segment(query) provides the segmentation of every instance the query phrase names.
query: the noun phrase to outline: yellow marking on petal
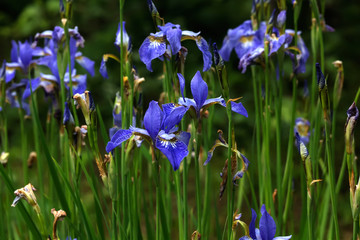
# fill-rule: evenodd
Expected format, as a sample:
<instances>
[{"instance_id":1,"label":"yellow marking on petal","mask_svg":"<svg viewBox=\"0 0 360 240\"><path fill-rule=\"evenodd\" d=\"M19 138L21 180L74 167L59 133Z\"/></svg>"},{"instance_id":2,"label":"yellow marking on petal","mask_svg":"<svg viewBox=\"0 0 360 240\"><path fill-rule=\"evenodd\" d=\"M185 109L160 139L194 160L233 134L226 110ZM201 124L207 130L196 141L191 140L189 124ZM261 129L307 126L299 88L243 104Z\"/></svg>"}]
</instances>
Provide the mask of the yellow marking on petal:
<instances>
[{"instance_id":1,"label":"yellow marking on petal","mask_svg":"<svg viewBox=\"0 0 360 240\"><path fill-rule=\"evenodd\" d=\"M244 44L250 42L252 42L254 38L254 35L250 35L252 36L242 36L239 40L240 42Z\"/></svg>"},{"instance_id":2,"label":"yellow marking on petal","mask_svg":"<svg viewBox=\"0 0 360 240\"><path fill-rule=\"evenodd\" d=\"M230 102L236 102L236 101L241 99L244 97L240 97L233 99L229 99L226 104L228 104Z\"/></svg>"}]
</instances>

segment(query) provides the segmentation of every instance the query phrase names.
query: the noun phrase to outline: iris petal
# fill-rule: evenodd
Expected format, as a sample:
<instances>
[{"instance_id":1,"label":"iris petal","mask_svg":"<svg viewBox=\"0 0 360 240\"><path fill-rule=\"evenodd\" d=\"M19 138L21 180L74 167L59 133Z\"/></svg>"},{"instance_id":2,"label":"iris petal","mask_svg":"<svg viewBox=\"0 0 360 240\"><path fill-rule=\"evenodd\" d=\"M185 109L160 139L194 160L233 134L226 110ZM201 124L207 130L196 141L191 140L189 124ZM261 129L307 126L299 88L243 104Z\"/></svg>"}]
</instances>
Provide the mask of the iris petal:
<instances>
[{"instance_id":1,"label":"iris petal","mask_svg":"<svg viewBox=\"0 0 360 240\"><path fill-rule=\"evenodd\" d=\"M241 102L237 103L235 102L231 102L231 107L232 111L233 111L246 117L248 117L248 115L247 111L244 106L243 106Z\"/></svg>"},{"instance_id":2,"label":"iris petal","mask_svg":"<svg viewBox=\"0 0 360 240\"><path fill-rule=\"evenodd\" d=\"M268 212L267 213L266 209L264 204L261 209L262 216L259 223L259 226L261 237L264 240L271 240L274 238L276 231L276 227L275 222Z\"/></svg>"},{"instance_id":3,"label":"iris petal","mask_svg":"<svg viewBox=\"0 0 360 240\"><path fill-rule=\"evenodd\" d=\"M153 140L154 141L159 132L160 131L163 119L163 113L161 109L156 101L151 101L149 104L148 110L146 112L144 118L144 124L145 128Z\"/></svg>"},{"instance_id":4,"label":"iris petal","mask_svg":"<svg viewBox=\"0 0 360 240\"><path fill-rule=\"evenodd\" d=\"M179 82L181 94L183 98L183 101L186 102L184 95L185 81L185 80L182 74L180 73L177 74L177 75L179 79Z\"/></svg>"},{"instance_id":5,"label":"iris petal","mask_svg":"<svg viewBox=\"0 0 360 240\"><path fill-rule=\"evenodd\" d=\"M204 72L210 69L212 64L212 55L209 49L209 45L208 44L204 38L200 37L201 38L196 38L196 42L198 49L202 52L203 56L203 63L204 61L203 72Z\"/></svg>"},{"instance_id":6,"label":"iris petal","mask_svg":"<svg viewBox=\"0 0 360 240\"><path fill-rule=\"evenodd\" d=\"M256 211L254 209L250 209L252 210L252 217L251 221L249 225L249 234L252 239L256 239L255 228L255 224L257 216Z\"/></svg>"},{"instance_id":7,"label":"iris petal","mask_svg":"<svg viewBox=\"0 0 360 240\"><path fill-rule=\"evenodd\" d=\"M121 143L127 140L131 137L133 132L130 130L120 129L113 135L111 139L108 143L106 147L106 151L109 152L110 152L115 148L121 145Z\"/></svg>"},{"instance_id":8,"label":"iris petal","mask_svg":"<svg viewBox=\"0 0 360 240\"><path fill-rule=\"evenodd\" d=\"M187 156L189 152L188 153L187 145L183 142L176 139L168 140L157 138L156 141L156 147L167 157L170 162L172 166L174 171L176 171L179 167L182 160Z\"/></svg>"},{"instance_id":9,"label":"iris petal","mask_svg":"<svg viewBox=\"0 0 360 240\"><path fill-rule=\"evenodd\" d=\"M208 87L205 81L203 80L199 71L197 71L191 82L191 91L193 96L196 103L196 110L198 115L200 111L207 97L208 93Z\"/></svg>"},{"instance_id":10,"label":"iris petal","mask_svg":"<svg viewBox=\"0 0 360 240\"><path fill-rule=\"evenodd\" d=\"M166 44L164 40L164 39L158 37L152 36L148 36L144 41L140 47L139 51L140 59L146 66L148 70L152 72L151 61L161 56L165 53L166 49Z\"/></svg>"}]
</instances>

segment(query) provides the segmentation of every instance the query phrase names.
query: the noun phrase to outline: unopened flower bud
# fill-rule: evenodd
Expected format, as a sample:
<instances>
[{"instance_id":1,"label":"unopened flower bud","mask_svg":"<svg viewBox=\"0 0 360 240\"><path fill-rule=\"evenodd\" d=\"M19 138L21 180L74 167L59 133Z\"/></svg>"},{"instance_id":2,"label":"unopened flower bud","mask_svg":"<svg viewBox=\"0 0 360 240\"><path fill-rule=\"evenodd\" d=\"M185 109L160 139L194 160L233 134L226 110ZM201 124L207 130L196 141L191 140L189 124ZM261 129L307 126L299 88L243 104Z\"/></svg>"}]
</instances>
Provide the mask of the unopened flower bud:
<instances>
[{"instance_id":1,"label":"unopened flower bud","mask_svg":"<svg viewBox=\"0 0 360 240\"><path fill-rule=\"evenodd\" d=\"M91 114L95 109L95 105L92 97L90 92L88 91L83 92L85 93L80 94L76 94L72 97L75 99L75 103L77 107L80 107L82 111L87 125L90 125L91 123Z\"/></svg>"},{"instance_id":2,"label":"unopened flower bud","mask_svg":"<svg viewBox=\"0 0 360 240\"><path fill-rule=\"evenodd\" d=\"M354 129L356 124L359 117L359 111L354 102L347 111L347 120L345 124L345 142L346 150L347 154L352 154L353 152L353 145Z\"/></svg>"}]
</instances>

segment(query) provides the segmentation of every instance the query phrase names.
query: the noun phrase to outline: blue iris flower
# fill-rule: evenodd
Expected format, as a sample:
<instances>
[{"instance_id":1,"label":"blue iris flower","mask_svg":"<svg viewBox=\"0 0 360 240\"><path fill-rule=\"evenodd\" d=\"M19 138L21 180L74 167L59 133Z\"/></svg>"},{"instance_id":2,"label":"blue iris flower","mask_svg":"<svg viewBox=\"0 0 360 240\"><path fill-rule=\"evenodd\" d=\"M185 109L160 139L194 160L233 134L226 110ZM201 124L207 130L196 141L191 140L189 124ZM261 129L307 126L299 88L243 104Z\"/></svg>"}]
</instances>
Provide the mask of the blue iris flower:
<instances>
[{"instance_id":1,"label":"blue iris flower","mask_svg":"<svg viewBox=\"0 0 360 240\"><path fill-rule=\"evenodd\" d=\"M35 64L35 60L32 59L34 49L32 48L30 43L26 41L23 43L19 41L17 44L15 41L12 41L11 57L11 61L12 62L6 63L6 77L5 79L6 83L10 82L15 76L16 69L21 71L25 74L27 74L31 65Z\"/></svg>"},{"instance_id":2,"label":"blue iris flower","mask_svg":"<svg viewBox=\"0 0 360 240\"><path fill-rule=\"evenodd\" d=\"M286 52L290 57L293 63L293 70L295 74L302 74L306 72L306 63L310 55L309 51L305 44L305 43L301 37L301 31L298 31L297 34L297 46L300 51L300 54L296 54L296 55L288 51ZM290 29L286 29L288 30L285 30L285 33L292 35L295 35L295 31Z\"/></svg>"},{"instance_id":3,"label":"blue iris flower","mask_svg":"<svg viewBox=\"0 0 360 240\"><path fill-rule=\"evenodd\" d=\"M179 131L176 126L180 122L187 110L187 108L183 106L177 106L172 103L162 105L162 110L156 101L151 101L144 117L144 125L145 129L131 127L128 129L121 129L116 132L106 146L106 151L110 152L115 148L121 145L121 143L127 140L133 135L138 136L149 141L152 145L158 149L167 157L175 172L179 167L181 162L188 154L188 145L190 137L190 133Z\"/></svg>"},{"instance_id":4,"label":"blue iris flower","mask_svg":"<svg viewBox=\"0 0 360 240\"><path fill-rule=\"evenodd\" d=\"M244 55L249 53L253 51L259 47L259 46L263 46L265 33L266 29L266 23L262 21L258 30L253 30L252 24L249 19L242 24L234 29L229 29L223 41L223 45L219 51L220 56L226 61L229 61L230 55L234 48L239 59L241 59Z\"/></svg>"},{"instance_id":5,"label":"blue iris flower","mask_svg":"<svg viewBox=\"0 0 360 240\"><path fill-rule=\"evenodd\" d=\"M276 226L275 222L268 212L267 213L265 205L262 205L261 209L261 213L262 215L260 219L259 226L259 228L255 228L255 224L257 216L256 212L252 209L252 219L249 225L249 233L250 237L248 236L244 236L239 239L240 240L286 240L291 239L292 236L285 236L275 237L276 230Z\"/></svg>"},{"instance_id":6,"label":"blue iris flower","mask_svg":"<svg viewBox=\"0 0 360 240\"><path fill-rule=\"evenodd\" d=\"M295 120L294 133L294 134L298 133L300 138L302 142L306 145L309 143L311 131L310 130L310 122L307 120L303 118L298 118Z\"/></svg>"},{"instance_id":7,"label":"blue iris flower","mask_svg":"<svg viewBox=\"0 0 360 240\"><path fill-rule=\"evenodd\" d=\"M210 106L214 104L219 104L224 107L226 107L225 100L221 97L207 99L208 93L208 87L205 81L203 80L199 71L198 70L191 81L191 91L194 99L185 98L183 93L185 85L185 80L182 74L178 73L178 75L182 97L179 99L178 103L191 109L195 110L196 115L199 119L201 117L201 113L205 110ZM231 110L248 118L248 114L242 103L231 102Z\"/></svg>"},{"instance_id":8,"label":"blue iris flower","mask_svg":"<svg viewBox=\"0 0 360 240\"><path fill-rule=\"evenodd\" d=\"M200 36L200 32L196 33L191 31L183 31L180 29L180 25L176 25L171 23L168 23L163 26L158 26L161 31L154 33L156 34L151 33L144 41L140 47L139 52L140 57L141 61L145 64L148 70L152 72L151 61L154 59L158 58L162 59L165 53L170 56L178 53L181 48L181 41L186 40L194 40L198 48L203 54L203 60L204 64L203 71L209 70L212 64L212 56L210 52L208 44L205 39Z\"/></svg>"}]
</instances>

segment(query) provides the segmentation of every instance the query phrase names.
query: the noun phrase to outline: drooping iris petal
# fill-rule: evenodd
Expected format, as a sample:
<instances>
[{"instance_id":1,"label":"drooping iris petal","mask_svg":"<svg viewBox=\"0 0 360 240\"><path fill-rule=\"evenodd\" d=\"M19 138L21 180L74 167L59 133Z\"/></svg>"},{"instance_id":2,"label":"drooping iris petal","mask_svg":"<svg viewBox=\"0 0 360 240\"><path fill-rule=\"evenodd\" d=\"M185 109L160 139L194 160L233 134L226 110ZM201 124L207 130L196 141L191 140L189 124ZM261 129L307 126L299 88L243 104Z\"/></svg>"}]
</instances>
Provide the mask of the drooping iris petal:
<instances>
[{"instance_id":1,"label":"drooping iris petal","mask_svg":"<svg viewBox=\"0 0 360 240\"><path fill-rule=\"evenodd\" d=\"M251 221L249 225L249 234L252 239L256 239L255 230L255 226L257 215L255 210L254 209L250 209L252 210L252 217Z\"/></svg>"},{"instance_id":2,"label":"drooping iris petal","mask_svg":"<svg viewBox=\"0 0 360 240\"><path fill-rule=\"evenodd\" d=\"M103 77L103 78L107 79L108 77L108 75L106 65L106 59L103 57L101 62L99 71L100 73Z\"/></svg>"},{"instance_id":3,"label":"drooping iris petal","mask_svg":"<svg viewBox=\"0 0 360 240\"><path fill-rule=\"evenodd\" d=\"M81 52L77 52L75 55L75 59L84 69L88 71L91 76L94 76L94 68L95 62L84 56L83 56Z\"/></svg>"},{"instance_id":4,"label":"drooping iris petal","mask_svg":"<svg viewBox=\"0 0 360 240\"><path fill-rule=\"evenodd\" d=\"M235 102L231 102L231 110L246 117L248 117L248 115L247 111L241 102L237 103Z\"/></svg>"},{"instance_id":5,"label":"drooping iris petal","mask_svg":"<svg viewBox=\"0 0 360 240\"><path fill-rule=\"evenodd\" d=\"M185 80L182 74L181 73L177 73L177 74L179 81L180 88L181 94L183 98L184 103L186 101L184 96Z\"/></svg>"},{"instance_id":6,"label":"drooping iris petal","mask_svg":"<svg viewBox=\"0 0 360 240\"><path fill-rule=\"evenodd\" d=\"M7 66L5 76L5 82L7 83L11 81L13 79L14 79L16 72L15 68L8 68ZM5 64L8 65L8 64L9 63Z\"/></svg>"},{"instance_id":7,"label":"drooping iris petal","mask_svg":"<svg viewBox=\"0 0 360 240\"><path fill-rule=\"evenodd\" d=\"M170 162L172 166L174 171L176 171L179 167L182 160L187 156L189 152L188 153L187 145L183 142L178 140L175 136L170 139L169 140L169 136L175 135L173 134L159 133L159 135L156 140L156 148L157 148L167 157Z\"/></svg>"},{"instance_id":8,"label":"drooping iris petal","mask_svg":"<svg viewBox=\"0 0 360 240\"><path fill-rule=\"evenodd\" d=\"M220 54L224 61L229 61L230 57L230 55L233 49L235 44L231 40L229 37L230 36L225 36L224 40L223 41L221 49L219 50L219 54Z\"/></svg>"},{"instance_id":9,"label":"drooping iris petal","mask_svg":"<svg viewBox=\"0 0 360 240\"><path fill-rule=\"evenodd\" d=\"M151 61L161 56L165 53L166 49L166 43L161 32L158 32L160 33L150 35L150 36L146 38L140 47L139 51L140 59L146 66L148 70L152 72Z\"/></svg>"},{"instance_id":10,"label":"drooping iris petal","mask_svg":"<svg viewBox=\"0 0 360 240\"><path fill-rule=\"evenodd\" d=\"M274 238L276 231L276 227L275 222L268 212L266 210L265 204L264 204L261 209L262 216L259 223L259 227L262 240L271 240Z\"/></svg>"},{"instance_id":11,"label":"drooping iris petal","mask_svg":"<svg viewBox=\"0 0 360 240\"><path fill-rule=\"evenodd\" d=\"M111 139L108 143L106 147L106 151L109 152L110 152L115 148L121 145L121 143L127 140L131 137L133 132L131 130L121 129L120 129L113 135Z\"/></svg>"},{"instance_id":12,"label":"drooping iris petal","mask_svg":"<svg viewBox=\"0 0 360 240\"><path fill-rule=\"evenodd\" d=\"M196 110L199 115L200 110L204 103L207 97L208 93L208 87L205 81L203 80L199 71L197 71L191 82L191 91L193 96L196 103Z\"/></svg>"},{"instance_id":13,"label":"drooping iris petal","mask_svg":"<svg viewBox=\"0 0 360 240\"><path fill-rule=\"evenodd\" d=\"M160 131L163 119L163 113L161 109L156 101L151 101L149 104L148 110L146 112L144 118L144 126L147 131L155 143L155 141L156 137Z\"/></svg>"},{"instance_id":14,"label":"drooping iris petal","mask_svg":"<svg viewBox=\"0 0 360 240\"><path fill-rule=\"evenodd\" d=\"M212 64L212 55L209 49L209 46L205 39L201 37L197 37L199 38L196 38L196 44L199 50L202 52L203 56L203 63L204 61L203 72L204 72L210 69Z\"/></svg>"},{"instance_id":15,"label":"drooping iris petal","mask_svg":"<svg viewBox=\"0 0 360 240\"><path fill-rule=\"evenodd\" d=\"M31 89L32 91L33 92L34 92L40 87L40 83L41 83L40 77L38 78L33 79L27 83L26 87L23 93L22 99L24 99L24 100L30 96L31 95ZM31 81L31 88L30 90L30 83Z\"/></svg>"},{"instance_id":16,"label":"drooping iris petal","mask_svg":"<svg viewBox=\"0 0 360 240\"><path fill-rule=\"evenodd\" d=\"M215 144L213 146L208 152L207 158L203 165L205 166L206 165L209 163L213 155L213 153L216 148L217 147L221 146L226 147L228 146L219 140L216 140Z\"/></svg>"}]
</instances>

